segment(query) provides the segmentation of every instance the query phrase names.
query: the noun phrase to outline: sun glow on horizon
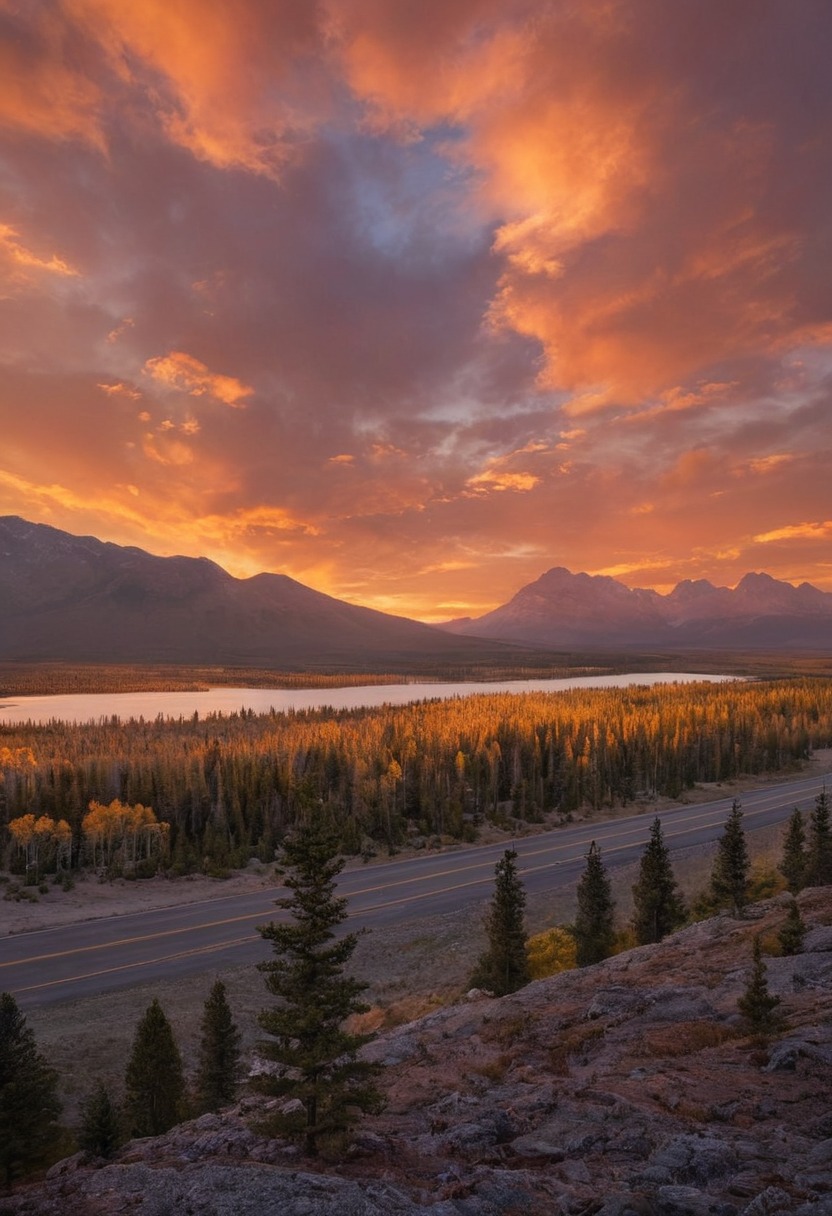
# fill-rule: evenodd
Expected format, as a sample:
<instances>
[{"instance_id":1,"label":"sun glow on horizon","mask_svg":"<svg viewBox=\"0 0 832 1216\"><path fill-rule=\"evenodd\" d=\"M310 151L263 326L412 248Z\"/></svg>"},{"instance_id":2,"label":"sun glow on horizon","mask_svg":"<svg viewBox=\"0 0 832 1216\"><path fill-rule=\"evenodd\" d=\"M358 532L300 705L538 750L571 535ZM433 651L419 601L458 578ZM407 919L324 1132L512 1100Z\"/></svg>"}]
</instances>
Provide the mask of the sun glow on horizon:
<instances>
[{"instance_id":1,"label":"sun glow on horizon","mask_svg":"<svg viewBox=\"0 0 832 1216\"><path fill-rule=\"evenodd\" d=\"M765 6L750 27L719 0L651 9L628 0L424 4L415 22L404 8L330 0L326 5L70 0L60 4L0 6L0 140L7 188L0 224L0 511L159 553L209 557L238 578L279 571L330 595L424 620L485 613L555 566L666 592L687 577L732 587L750 570L832 591L832 533L828 495L832 288L822 272L828 261L832 164L826 150L832 93L825 50L832 46L832 9Z\"/></svg>"}]
</instances>

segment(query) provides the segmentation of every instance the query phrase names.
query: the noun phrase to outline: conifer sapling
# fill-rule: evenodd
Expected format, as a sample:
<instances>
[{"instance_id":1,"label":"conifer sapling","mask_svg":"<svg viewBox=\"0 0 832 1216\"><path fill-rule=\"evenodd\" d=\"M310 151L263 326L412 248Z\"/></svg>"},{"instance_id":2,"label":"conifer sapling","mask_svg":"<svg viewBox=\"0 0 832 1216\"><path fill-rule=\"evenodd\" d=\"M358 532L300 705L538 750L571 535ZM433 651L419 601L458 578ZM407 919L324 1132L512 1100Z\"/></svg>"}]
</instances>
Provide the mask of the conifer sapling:
<instances>
[{"instance_id":1,"label":"conifer sapling","mask_svg":"<svg viewBox=\"0 0 832 1216\"><path fill-rule=\"evenodd\" d=\"M734 800L722 835L719 841L711 877L712 893L718 905L729 907L735 915L741 916L749 901L749 884L750 862L744 830L742 824L742 812L738 801Z\"/></svg>"},{"instance_id":2,"label":"conifer sapling","mask_svg":"<svg viewBox=\"0 0 832 1216\"><path fill-rule=\"evenodd\" d=\"M110 1158L122 1142L122 1125L120 1111L112 1100L104 1081L99 1081L83 1103L81 1109L81 1125L78 1137L79 1147L97 1157Z\"/></svg>"},{"instance_id":3,"label":"conifer sapling","mask_svg":"<svg viewBox=\"0 0 832 1216\"><path fill-rule=\"evenodd\" d=\"M125 1108L130 1134L141 1137L161 1135L181 1120L185 1114L185 1087L181 1056L170 1024L158 1000L154 998L137 1026L130 1060L125 1073Z\"/></svg>"},{"instance_id":4,"label":"conifer sapling","mask_svg":"<svg viewBox=\"0 0 832 1216\"><path fill-rule=\"evenodd\" d=\"M471 978L472 986L484 989L498 996L506 995L517 990L529 982L530 975L526 949L526 937L524 919L526 895L517 871L517 852L509 848L495 865L495 890L486 920L489 947L480 958Z\"/></svg>"},{"instance_id":5,"label":"conifer sapling","mask_svg":"<svg viewBox=\"0 0 832 1216\"><path fill-rule=\"evenodd\" d=\"M805 828L802 813L796 807L789 818L783 842L783 855L778 868L786 881L787 888L794 896L805 887L807 863Z\"/></svg>"},{"instance_id":6,"label":"conifer sapling","mask_svg":"<svg viewBox=\"0 0 832 1216\"><path fill-rule=\"evenodd\" d=\"M232 1104L235 1098L240 1067L240 1035L235 1023L227 1000L225 984L217 978L205 1003L202 1022L198 1069L196 1080L196 1095L199 1108L203 1111L216 1111Z\"/></svg>"},{"instance_id":7,"label":"conifer sapling","mask_svg":"<svg viewBox=\"0 0 832 1216\"><path fill-rule=\"evenodd\" d=\"M335 895L336 879L344 864L337 856L337 840L315 824L285 840L281 859L290 896L275 902L293 918L287 923L271 923L258 928L262 936L273 944L275 957L259 966L278 1005L262 1010L257 1020L269 1037L259 1045L264 1055L278 1066L273 1074L264 1074L258 1083L265 1092L289 1099L299 1099L301 1115L276 1113L270 1119L269 1130L301 1139L308 1154L316 1155L322 1142L335 1150L358 1113L379 1110L380 1096L373 1081L381 1066L358 1058L358 1051L372 1036L352 1033L343 1027L346 1019L367 1009L361 998L367 986L344 973L358 941L356 932L336 936L335 930L346 918L346 900Z\"/></svg>"},{"instance_id":8,"label":"conifer sapling","mask_svg":"<svg viewBox=\"0 0 832 1216\"><path fill-rule=\"evenodd\" d=\"M592 841L586 860L586 867L577 887L577 912L574 929L577 963L579 967L594 964L611 955L615 939L614 926L614 905L609 878L603 864L599 847Z\"/></svg>"},{"instance_id":9,"label":"conifer sapling","mask_svg":"<svg viewBox=\"0 0 832 1216\"><path fill-rule=\"evenodd\" d=\"M832 828L828 796L825 787L815 800L815 806L810 814L808 851L806 881L806 886L819 886L832 885Z\"/></svg>"},{"instance_id":10,"label":"conifer sapling","mask_svg":"<svg viewBox=\"0 0 832 1216\"><path fill-rule=\"evenodd\" d=\"M40 1164L58 1133L56 1121L61 1109L58 1093L58 1076L37 1048L34 1036L12 995L4 991L0 996L0 1179L6 1186L15 1178Z\"/></svg>"},{"instance_id":11,"label":"conifer sapling","mask_svg":"<svg viewBox=\"0 0 832 1216\"><path fill-rule=\"evenodd\" d=\"M738 1001L738 1007L753 1034L762 1041L781 1028L783 1019L779 1010L780 998L769 993L767 981L767 970L763 959L759 934L753 940L753 960L752 971L745 991Z\"/></svg>"},{"instance_id":12,"label":"conifer sapling","mask_svg":"<svg viewBox=\"0 0 832 1216\"><path fill-rule=\"evenodd\" d=\"M796 899L791 899L786 918L778 933L778 940L783 954L789 956L801 953L806 932L806 925L802 918Z\"/></svg>"},{"instance_id":13,"label":"conifer sapling","mask_svg":"<svg viewBox=\"0 0 832 1216\"><path fill-rule=\"evenodd\" d=\"M650 838L641 859L638 881L632 889L634 902L633 925L638 945L658 942L681 925L685 918L685 907L673 871L668 850L664 842L660 819L656 817L651 827Z\"/></svg>"}]
</instances>

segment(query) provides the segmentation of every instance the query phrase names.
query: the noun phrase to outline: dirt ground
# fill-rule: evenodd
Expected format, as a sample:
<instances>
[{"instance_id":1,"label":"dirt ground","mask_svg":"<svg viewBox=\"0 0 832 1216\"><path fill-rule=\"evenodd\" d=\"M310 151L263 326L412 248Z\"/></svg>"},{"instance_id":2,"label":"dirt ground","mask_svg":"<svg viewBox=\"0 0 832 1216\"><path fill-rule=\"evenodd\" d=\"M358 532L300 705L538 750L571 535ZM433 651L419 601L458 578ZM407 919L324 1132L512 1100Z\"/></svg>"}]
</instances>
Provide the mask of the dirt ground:
<instances>
[{"instance_id":1,"label":"dirt ground","mask_svg":"<svg viewBox=\"0 0 832 1216\"><path fill-rule=\"evenodd\" d=\"M79 1103L100 1077L119 1095L137 1020L156 996L171 1020L188 1072L194 1068L203 1005L216 975L212 973L129 988L100 996L29 1011L26 1016L45 1055L61 1074L66 1122L74 1123ZM461 995L484 943L483 904L455 914L422 917L362 936L353 959L352 974L369 984L367 995L377 1027L405 1022ZM104 916L246 892L273 885L273 867L255 866L225 881L205 878L104 883L91 879L79 881L69 893L55 887L36 904L0 902L0 919L4 932L20 932ZM257 1013L270 1002L260 973L251 965L223 969L218 975L225 981L246 1054L254 1050L258 1036ZM526 923L530 934L571 919L574 914L574 892L529 898ZM684 895L689 897L706 887L715 846L674 854L675 870ZM782 828L748 832L749 851L755 864L772 865L779 854ZM636 864L610 872L619 923L624 924L631 910L631 888L637 876ZM757 777L730 783L700 786L686 794L684 802L701 802L723 797L742 797L743 790L763 783ZM818 753L804 766L803 775L832 773L832 748ZM675 804L663 800L627 807L619 815L654 814ZM795 776L791 773L769 779L773 783Z\"/></svg>"}]
</instances>

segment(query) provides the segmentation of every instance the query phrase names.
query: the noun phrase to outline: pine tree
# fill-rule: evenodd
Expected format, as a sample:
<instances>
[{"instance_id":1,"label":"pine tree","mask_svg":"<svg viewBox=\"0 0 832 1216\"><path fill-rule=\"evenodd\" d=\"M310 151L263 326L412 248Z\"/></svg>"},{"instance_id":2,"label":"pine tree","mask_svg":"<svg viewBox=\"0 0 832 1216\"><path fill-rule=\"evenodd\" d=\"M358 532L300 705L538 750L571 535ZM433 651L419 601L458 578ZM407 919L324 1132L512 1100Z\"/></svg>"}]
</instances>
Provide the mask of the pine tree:
<instances>
[{"instance_id":1,"label":"pine tree","mask_svg":"<svg viewBox=\"0 0 832 1216\"><path fill-rule=\"evenodd\" d=\"M478 961L471 979L472 986L482 988L498 996L502 996L518 990L531 980L526 951L526 937L524 921L526 895L517 871L517 852L509 848L495 866L495 890L486 922L488 948Z\"/></svg>"},{"instance_id":2,"label":"pine tree","mask_svg":"<svg viewBox=\"0 0 832 1216\"><path fill-rule=\"evenodd\" d=\"M137 1026L130 1060L125 1075L125 1107L131 1135L143 1137L163 1134L183 1118L185 1111L185 1086L180 1053L175 1040L172 1028L158 1000L154 999Z\"/></svg>"},{"instance_id":3,"label":"pine tree","mask_svg":"<svg viewBox=\"0 0 832 1216\"><path fill-rule=\"evenodd\" d=\"M78 1137L79 1147L95 1156L107 1158L111 1156L122 1142L122 1127L119 1109L113 1102L104 1081L99 1081L82 1105L81 1112L82 1121Z\"/></svg>"},{"instance_id":4,"label":"pine tree","mask_svg":"<svg viewBox=\"0 0 832 1216\"><path fill-rule=\"evenodd\" d=\"M753 962L752 971L745 991L738 1001L738 1007L753 1034L761 1040L780 1029L783 1020L778 1008L780 1004L780 998L770 994L768 990L766 966L763 960L759 935L753 941Z\"/></svg>"},{"instance_id":5,"label":"pine tree","mask_svg":"<svg viewBox=\"0 0 832 1216\"><path fill-rule=\"evenodd\" d=\"M789 819L783 842L783 855L778 868L786 880L788 890L794 895L800 892L806 884L807 855L806 850L806 837L803 816L799 809L795 808Z\"/></svg>"},{"instance_id":6,"label":"pine tree","mask_svg":"<svg viewBox=\"0 0 832 1216\"><path fill-rule=\"evenodd\" d=\"M34 1036L11 993L1 993L0 998L0 1179L7 1187L15 1177L40 1164L58 1133L56 1121L61 1109L58 1093L58 1076L37 1048Z\"/></svg>"},{"instance_id":7,"label":"pine tree","mask_svg":"<svg viewBox=\"0 0 832 1216\"><path fill-rule=\"evenodd\" d=\"M806 879L806 886L819 886L832 885L832 825L830 825L830 813L828 796L825 787L815 800L815 806L810 814L809 831L809 840Z\"/></svg>"},{"instance_id":8,"label":"pine tree","mask_svg":"<svg viewBox=\"0 0 832 1216\"><path fill-rule=\"evenodd\" d=\"M300 1101L303 1110L300 1116L277 1114L269 1123L270 1130L302 1139L307 1153L316 1155L323 1140L335 1146L360 1112L380 1109L380 1096L372 1081L380 1066L358 1059L358 1050L371 1036L346 1032L342 1025L349 1016L368 1010L360 997L368 985L346 975L344 969L355 949L359 934L349 933L336 937L335 930L346 918L346 900L335 895L336 878L343 866L335 838L317 827L309 827L284 841L281 859L290 896L275 902L292 916L290 923L271 923L258 928L262 936L273 943L275 959L260 964L268 990L281 1001L277 1007L262 1010L257 1020L270 1037L260 1045L264 1054L280 1066L275 1075L261 1077L260 1087L268 1093Z\"/></svg>"},{"instance_id":9,"label":"pine tree","mask_svg":"<svg viewBox=\"0 0 832 1216\"><path fill-rule=\"evenodd\" d=\"M641 859L638 881L632 888L634 902L633 925L638 945L657 942L683 924L686 914L684 904L673 871L668 850L664 842L660 819L656 817L651 827L650 838Z\"/></svg>"},{"instance_id":10,"label":"pine tree","mask_svg":"<svg viewBox=\"0 0 832 1216\"><path fill-rule=\"evenodd\" d=\"M742 812L738 801L734 800L722 835L719 841L711 877L711 887L714 898L718 905L730 907L735 915L741 916L749 900L749 885L750 863L745 835L742 823Z\"/></svg>"},{"instance_id":11,"label":"pine tree","mask_svg":"<svg viewBox=\"0 0 832 1216\"><path fill-rule=\"evenodd\" d=\"M601 851L593 840L586 858L586 867L577 887L577 912L574 930L576 942L576 959L579 967L599 962L610 955L614 942L614 906L609 879L601 858Z\"/></svg>"},{"instance_id":12,"label":"pine tree","mask_svg":"<svg viewBox=\"0 0 832 1216\"><path fill-rule=\"evenodd\" d=\"M796 900L792 899L790 903L786 918L778 934L778 939L783 955L798 955L802 950L807 927L802 917Z\"/></svg>"},{"instance_id":13,"label":"pine tree","mask_svg":"<svg viewBox=\"0 0 832 1216\"><path fill-rule=\"evenodd\" d=\"M217 979L204 1006L196 1087L197 1103L201 1111L216 1111L233 1103L236 1091L240 1065L240 1034L234 1022L226 995L226 988L223 982Z\"/></svg>"}]
</instances>

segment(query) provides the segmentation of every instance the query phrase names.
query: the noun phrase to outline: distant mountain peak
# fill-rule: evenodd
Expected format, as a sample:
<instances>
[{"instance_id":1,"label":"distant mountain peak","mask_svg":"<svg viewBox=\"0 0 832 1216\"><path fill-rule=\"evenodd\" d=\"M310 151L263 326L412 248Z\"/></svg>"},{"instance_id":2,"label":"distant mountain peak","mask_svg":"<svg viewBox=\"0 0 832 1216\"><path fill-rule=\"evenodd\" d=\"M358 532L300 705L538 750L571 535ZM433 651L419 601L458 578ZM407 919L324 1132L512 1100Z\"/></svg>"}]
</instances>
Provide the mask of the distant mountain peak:
<instances>
[{"instance_id":1,"label":"distant mountain peak","mask_svg":"<svg viewBox=\"0 0 832 1216\"><path fill-rule=\"evenodd\" d=\"M805 582L797 588L764 572L747 573L733 590L716 586L707 579L683 580L666 595L644 588L630 588L608 575L574 574L564 567L553 567L514 595L510 601L479 618L445 626L457 632L558 649L595 646L744 647L790 647L815 648L832 646L832 596Z\"/></svg>"}]
</instances>

